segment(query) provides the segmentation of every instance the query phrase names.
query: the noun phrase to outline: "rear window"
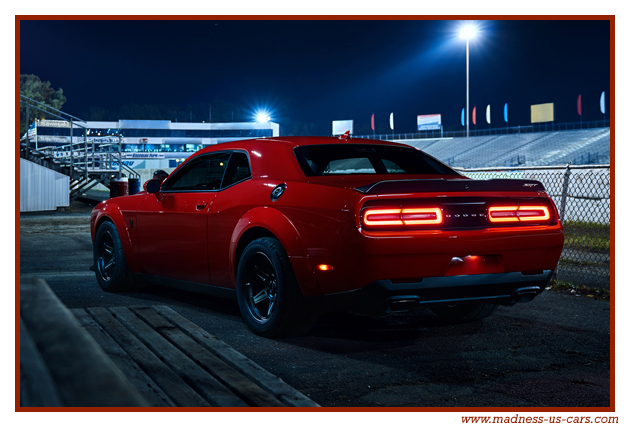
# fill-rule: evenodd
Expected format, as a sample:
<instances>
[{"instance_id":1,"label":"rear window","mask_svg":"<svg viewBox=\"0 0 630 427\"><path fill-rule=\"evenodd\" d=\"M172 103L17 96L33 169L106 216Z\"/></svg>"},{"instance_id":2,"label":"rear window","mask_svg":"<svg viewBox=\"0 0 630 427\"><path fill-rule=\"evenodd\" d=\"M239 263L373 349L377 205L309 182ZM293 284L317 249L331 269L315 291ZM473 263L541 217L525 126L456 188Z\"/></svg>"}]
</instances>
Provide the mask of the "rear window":
<instances>
[{"instance_id":1,"label":"rear window","mask_svg":"<svg viewBox=\"0 0 630 427\"><path fill-rule=\"evenodd\" d=\"M293 149L300 165L306 176L345 175L368 174L420 174L443 175L459 175L457 172L423 152L412 148L398 147L382 145L354 144L328 144L322 145L299 146Z\"/></svg>"}]
</instances>

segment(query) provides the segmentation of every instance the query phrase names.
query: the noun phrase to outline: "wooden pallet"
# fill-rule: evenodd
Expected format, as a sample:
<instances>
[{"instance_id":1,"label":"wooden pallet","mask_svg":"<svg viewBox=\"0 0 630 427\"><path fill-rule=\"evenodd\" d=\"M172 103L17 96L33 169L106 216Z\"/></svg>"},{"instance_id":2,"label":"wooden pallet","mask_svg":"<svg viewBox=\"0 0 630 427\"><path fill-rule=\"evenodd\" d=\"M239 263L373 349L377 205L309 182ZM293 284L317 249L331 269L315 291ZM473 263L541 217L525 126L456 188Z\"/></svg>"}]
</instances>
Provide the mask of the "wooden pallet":
<instances>
[{"instance_id":1,"label":"wooden pallet","mask_svg":"<svg viewBox=\"0 0 630 427\"><path fill-rule=\"evenodd\" d=\"M166 306L135 306L129 307L74 309L70 310L83 326L147 402L152 406L205 407L211 406L228 407L243 407L318 406L315 402L230 347L226 344Z\"/></svg>"}]
</instances>

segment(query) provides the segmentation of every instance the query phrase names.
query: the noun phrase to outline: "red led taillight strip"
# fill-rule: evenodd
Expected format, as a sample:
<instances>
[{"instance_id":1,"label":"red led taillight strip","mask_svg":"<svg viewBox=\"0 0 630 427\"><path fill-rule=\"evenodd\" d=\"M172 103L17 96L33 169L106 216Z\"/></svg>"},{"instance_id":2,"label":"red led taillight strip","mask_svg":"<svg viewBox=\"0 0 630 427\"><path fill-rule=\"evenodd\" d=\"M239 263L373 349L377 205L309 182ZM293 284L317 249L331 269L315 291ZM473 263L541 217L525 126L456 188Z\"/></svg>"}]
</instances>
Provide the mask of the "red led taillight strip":
<instances>
[{"instance_id":1,"label":"red led taillight strip","mask_svg":"<svg viewBox=\"0 0 630 427\"><path fill-rule=\"evenodd\" d=\"M363 214L363 223L367 226L392 226L441 224L443 220L442 212L440 208L407 208L403 209L367 209Z\"/></svg>"},{"instance_id":2,"label":"red led taillight strip","mask_svg":"<svg viewBox=\"0 0 630 427\"><path fill-rule=\"evenodd\" d=\"M499 222L520 222L545 221L550 219L550 213L548 207L544 206L503 206L499 207L490 207L488 211L490 222L498 223Z\"/></svg>"}]
</instances>

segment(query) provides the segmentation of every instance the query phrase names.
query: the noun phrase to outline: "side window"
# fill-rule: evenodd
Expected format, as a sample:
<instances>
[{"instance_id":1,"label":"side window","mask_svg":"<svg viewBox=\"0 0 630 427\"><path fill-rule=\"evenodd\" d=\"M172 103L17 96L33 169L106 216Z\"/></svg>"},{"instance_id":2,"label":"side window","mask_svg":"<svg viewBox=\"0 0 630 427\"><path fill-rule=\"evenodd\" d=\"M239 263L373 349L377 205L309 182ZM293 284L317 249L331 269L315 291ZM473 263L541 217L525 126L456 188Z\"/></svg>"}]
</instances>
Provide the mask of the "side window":
<instances>
[{"instance_id":1,"label":"side window","mask_svg":"<svg viewBox=\"0 0 630 427\"><path fill-rule=\"evenodd\" d=\"M361 158L344 159L336 160L332 160L322 172L322 175L345 174L357 174L376 173L375 169L370 161L367 157Z\"/></svg>"},{"instance_id":2,"label":"side window","mask_svg":"<svg viewBox=\"0 0 630 427\"><path fill-rule=\"evenodd\" d=\"M162 187L162 191L198 191L219 190L227 165L230 153L221 153L221 154L210 156L205 156L197 160L191 162L166 181Z\"/></svg>"},{"instance_id":3,"label":"side window","mask_svg":"<svg viewBox=\"0 0 630 427\"><path fill-rule=\"evenodd\" d=\"M385 159L382 160L382 161L387 171L387 173L394 174L398 173L402 174L406 173L406 171L398 165L392 161Z\"/></svg>"},{"instance_id":4,"label":"side window","mask_svg":"<svg viewBox=\"0 0 630 427\"><path fill-rule=\"evenodd\" d=\"M251 177L252 176L247 155L242 152L233 152L231 157L229 163L221 189Z\"/></svg>"}]
</instances>

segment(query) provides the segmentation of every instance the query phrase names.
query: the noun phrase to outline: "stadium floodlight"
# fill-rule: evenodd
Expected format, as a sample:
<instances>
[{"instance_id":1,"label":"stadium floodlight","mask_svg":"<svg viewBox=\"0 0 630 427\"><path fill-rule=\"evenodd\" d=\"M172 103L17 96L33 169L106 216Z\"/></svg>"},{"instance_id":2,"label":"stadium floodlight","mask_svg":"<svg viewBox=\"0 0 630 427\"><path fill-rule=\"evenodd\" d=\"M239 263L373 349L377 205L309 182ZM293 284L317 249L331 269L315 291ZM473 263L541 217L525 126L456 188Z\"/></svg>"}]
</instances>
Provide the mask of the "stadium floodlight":
<instances>
[{"instance_id":1,"label":"stadium floodlight","mask_svg":"<svg viewBox=\"0 0 630 427\"><path fill-rule=\"evenodd\" d=\"M258 111L260 112L256 113L256 122L261 123L266 123L270 121L271 119L269 115L266 111Z\"/></svg>"},{"instance_id":2,"label":"stadium floodlight","mask_svg":"<svg viewBox=\"0 0 630 427\"><path fill-rule=\"evenodd\" d=\"M466 137L469 138L469 72L469 40L475 37L477 30L475 26L471 23L462 26L460 30L460 38L466 40Z\"/></svg>"},{"instance_id":3,"label":"stadium floodlight","mask_svg":"<svg viewBox=\"0 0 630 427\"><path fill-rule=\"evenodd\" d=\"M477 31L476 27L472 24L467 24L463 26L462 26L459 34L461 39L469 40L475 37Z\"/></svg>"}]
</instances>

